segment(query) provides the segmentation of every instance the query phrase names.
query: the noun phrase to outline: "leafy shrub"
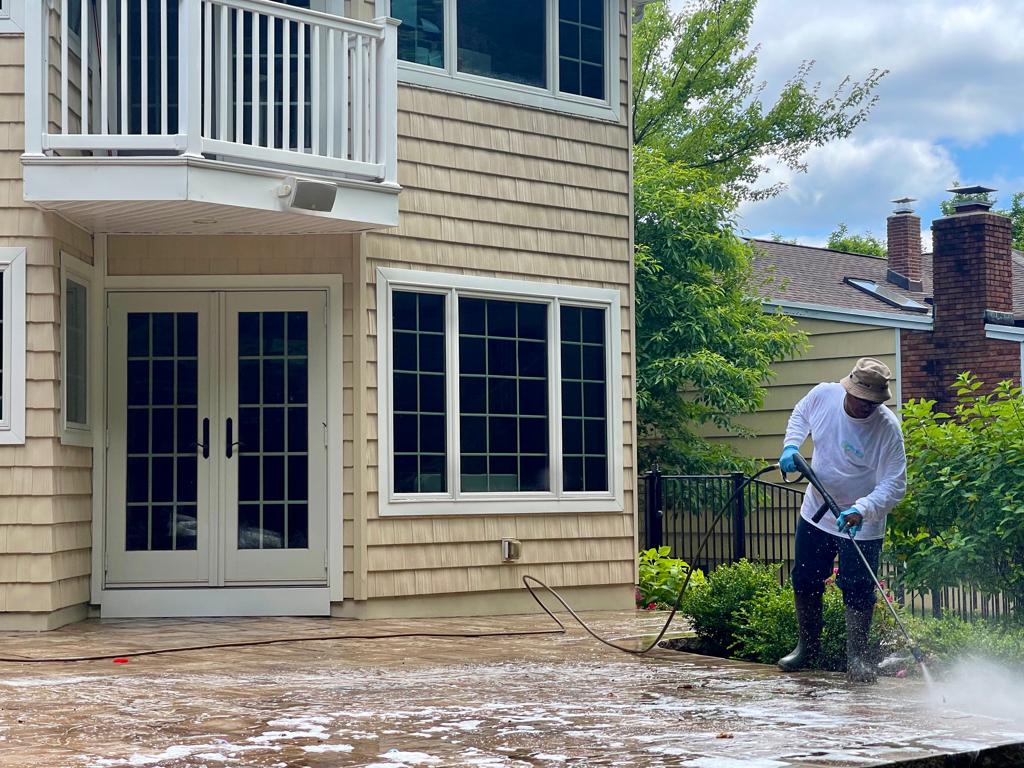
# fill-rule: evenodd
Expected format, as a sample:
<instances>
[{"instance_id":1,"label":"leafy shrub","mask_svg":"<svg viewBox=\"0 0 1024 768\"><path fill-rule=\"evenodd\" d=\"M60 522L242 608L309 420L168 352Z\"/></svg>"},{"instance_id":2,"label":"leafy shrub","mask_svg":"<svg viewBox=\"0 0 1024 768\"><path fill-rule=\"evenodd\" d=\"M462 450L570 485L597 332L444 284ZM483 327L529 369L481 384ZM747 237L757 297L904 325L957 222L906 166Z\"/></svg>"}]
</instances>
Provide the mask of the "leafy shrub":
<instances>
[{"instance_id":1,"label":"leafy shrub","mask_svg":"<svg viewBox=\"0 0 1024 768\"><path fill-rule=\"evenodd\" d=\"M969 622L954 616L946 616L941 619L911 619L908 623L908 629L917 644L926 655L942 664L967 656L976 656L1013 665L1024 663L1024 631L1018 626L981 621Z\"/></svg>"},{"instance_id":2,"label":"leafy shrub","mask_svg":"<svg viewBox=\"0 0 1024 768\"><path fill-rule=\"evenodd\" d=\"M890 518L889 543L893 552L906 566L902 585L923 590L962 585L971 586L986 595L1003 593L1024 605L1024 570L1019 565L1024 559L1024 402L1020 388L1004 381L990 395L978 394L983 384L967 372L956 379L957 404L952 415L934 411L935 401L909 401L903 408L903 423L908 459L908 494Z\"/></svg>"},{"instance_id":3,"label":"leafy shrub","mask_svg":"<svg viewBox=\"0 0 1024 768\"><path fill-rule=\"evenodd\" d=\"M652 604L660 608L668 608L675 604L679 592L685 580L690 567L684 560L669 557L670 547L664 546L639 552L638 606L646 607ZM704 581L703 573L696 569L687 588L688 592Z\"/></svg>"},{"instance_id":4,"label":"leafy shrub","mask_svg":"<svg viewBox=\"0 0 1024 768\"><path fill-rule=\"evenodd\" d=\"M735 564L721 566L711 573L703 582L688 590L681 607L683 614L688 617L697 636L707 644L709 652L723 654L728 652L745 620L743 614L748 605L761 595L781 591L779 576L780 564L766 565L742 560Z\"/></svg>"},{"instance_id":5,"label":"leafy shrub","mask_svg":"<svg viewBox=\"0 0 1024 768\"><path fill-rule=\"evenodd\" d=\"M788 584L775 590L760 593L744 607L733 643L729 647L735 657L767 664L772 664L792 650L798 641L798 632L792 586ZM823 624L820 653L817 666L829 670L841 670L845 668L846 646L845 609L841 591L830 582L823 597ZM878 602L869 639L869 653L878 660L883 654L882 649L896 644L895 629L884 605Z\"/></svg>"}]
</instances>

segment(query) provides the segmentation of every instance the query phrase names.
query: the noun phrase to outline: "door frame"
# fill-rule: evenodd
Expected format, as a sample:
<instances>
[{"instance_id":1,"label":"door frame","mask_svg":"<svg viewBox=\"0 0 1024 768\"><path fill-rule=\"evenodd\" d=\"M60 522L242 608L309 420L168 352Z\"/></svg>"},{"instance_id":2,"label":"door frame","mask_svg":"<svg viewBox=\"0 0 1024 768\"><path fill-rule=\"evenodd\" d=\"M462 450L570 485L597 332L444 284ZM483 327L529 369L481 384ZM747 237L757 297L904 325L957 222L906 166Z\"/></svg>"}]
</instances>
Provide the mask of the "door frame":
<instances>
[{"instance_id":1,"label":"door frame","mask_svg":"<svg viewBox=\"0 0 1024 768\"><path fill-rule=\"evenodd\" d=\"M91 294L92 348L89 354L92 415L95 425L92 478L92 570L90 582L91 603L99 606L102 617L266 615L329 615L331 604L343 601L343 393L343 299L344 279L343 274L203 275L108 276L107 271L106 235L95 236L96 277ZM327 290L327 345L328 485L327 489L328 559L328 585L324 587L241 587L173 589L128 588L106 589L106 450L110 440L107 428L107 299L109 292L147 292L237 290L265 291L278 289Z\"/></svg>"}]
</instances>

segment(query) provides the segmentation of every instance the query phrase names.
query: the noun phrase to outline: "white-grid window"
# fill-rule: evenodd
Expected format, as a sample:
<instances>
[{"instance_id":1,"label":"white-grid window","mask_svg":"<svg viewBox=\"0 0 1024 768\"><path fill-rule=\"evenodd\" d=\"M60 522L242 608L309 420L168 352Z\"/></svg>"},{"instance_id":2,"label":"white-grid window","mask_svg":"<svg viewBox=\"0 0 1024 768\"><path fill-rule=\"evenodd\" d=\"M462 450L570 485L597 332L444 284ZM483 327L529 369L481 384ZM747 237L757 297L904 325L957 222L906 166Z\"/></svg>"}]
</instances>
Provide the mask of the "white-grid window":
<instances>
[{"instance_id":1,"label":"white-grid window","mask_svg":"<svg viewBox=\"0 0 1024 768\"><path fill-rule=\"evenodd\" d=\"M0 34L6 33L11 34L21 34L24 30L24 0L0 0Z\"/></svg>"},{"instance_id":2,"label":"white-grid window","mask_svg":"<svg viewBox=\"0 0 1024 768\"><path fill-rule=\"evenodd\" d=\"M24 248L10 247L0 247L0 346L0 439L0 444L23 444L25 439L25 311L26 301L25 272L26 252Z\"/></svg>"},{"instance_id":3,"label":"white-grid window","mask_svg":"<svg viewBox=\"0 0 1024 768\"><path fill-rule=\"evenodd\" d=\"M619 297L618 291L380 268L378 272L378 355L379 353L381 514L488 514L497 512L621 510L623 474Z\"/></svg>"},{"instance_id":4,"label":"white-grid window","mask_svg":"<svg viewBox=\"0 0 1024 768\"><path fill-rule=\"evenodd\" d=\"M62 400L62 441L68 444L92 445L90 408L89 358L91 342L89 328L92 266L66 253L61 253L61 330Z\"/></svg>"},{"instance_id":5,"label":"white-grid window","mask_svg":"<svg viewBox=\"0 0 1024 768\"><path fill-rule=\"evenodd\" d=\"M401 78L409 82L592 116L614 119L617 115L618 75L618 0L479 0L392 0L391 14L402 21L398 31Z\"/></svg>"}]
</instances>

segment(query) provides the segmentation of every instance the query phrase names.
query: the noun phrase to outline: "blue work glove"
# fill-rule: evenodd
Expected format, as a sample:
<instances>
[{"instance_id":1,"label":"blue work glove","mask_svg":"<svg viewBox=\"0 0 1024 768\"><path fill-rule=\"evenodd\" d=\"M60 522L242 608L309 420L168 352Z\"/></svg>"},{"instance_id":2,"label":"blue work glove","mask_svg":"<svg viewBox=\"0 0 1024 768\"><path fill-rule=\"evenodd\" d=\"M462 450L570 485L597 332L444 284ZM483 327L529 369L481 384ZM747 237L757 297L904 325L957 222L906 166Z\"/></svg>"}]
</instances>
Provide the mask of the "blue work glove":
<instances>
[{"instance_id":1,"label":"blue work glove","mask_svg":"<svg viewBox=\"0 0 1024 768\"><path fill-rule=\"evenodd\" d=\"M848 532L851 536L855 537L862 527L863 519L863 515L857 507L852 507L841 513L837 519L837 527L842 534Z\"/></svg>"},{"instance_id":2,"label":"blue work glove","mask_svg":"<svg viewBox=\"0 0 1024 768\"><path fill-rule=\"evenodd\" d=\"M789 474L797 472L797 468L793 457L799 453L798 446L786 445L779 460L779 466L782 472Z\"/></svg>"}]
</instances>

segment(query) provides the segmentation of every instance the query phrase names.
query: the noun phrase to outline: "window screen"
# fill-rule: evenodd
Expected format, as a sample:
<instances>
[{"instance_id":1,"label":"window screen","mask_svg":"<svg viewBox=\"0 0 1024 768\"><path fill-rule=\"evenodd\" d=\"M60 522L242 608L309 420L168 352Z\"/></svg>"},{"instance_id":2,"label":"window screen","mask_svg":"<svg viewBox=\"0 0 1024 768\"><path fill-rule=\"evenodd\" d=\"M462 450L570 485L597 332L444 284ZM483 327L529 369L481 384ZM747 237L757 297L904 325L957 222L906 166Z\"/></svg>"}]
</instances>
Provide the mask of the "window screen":
<instances>
[{"instance_id":1,"label":"window screen","mask_svg":"<svg viewBox=\"0 0 1024 768\"><path fill-rule=\"evenodd\" d=\"M398 55L401 60L442 68L445 64L444 57L444 0L392 0L392 16L402 21L398 29Z\"/></svg>"},{"instance_id":2,"label":"window screen","mask_svg":"<svg viewBox=\"0 0 1024 768\"><path fill-rule=\"evenodd\" d=\"M547 305L532 303L462 297L459 301L459 322L461 489L466 492L513 492L550 490L550 465L548 431L548 363Z\"/></svg>"},{"instance_id":3,"label":"window screen","mask_svg":"<svg viewBox=\"0 0 1024 768\"><path fill-rule=\"evenodd\" d=\"M562 423L564 491L608 491L607 417L605 310L563 306L561 312Z\"/></svg>"},{"instance_id":4,"label":"window screen","mask_svg":"<svg viewBox=\"0 0 1024 768\"><path fill-rule=\"evenodd\" d=\"M399 493L447 492L446 428L445 295L396 291L392 294L392 319L394 490Z\"/></svg>"},{"instance_id":5,"label":"window screen","mask_svg":"<svg viewBox=\"0 0 1024 768\"><path fill-rule=\"evenodd\" d=\"M534 86L546 87L546 0L519 0L515 3L504 0L464 0L457 3L458 43L458 70L465 73Z\"/></svg>"},{"instance_id":6,"label":"window screen","mask_svg":"<svg viewBox=\"0 0 1024 768\"><path fill-rule=\"evenodd\" d=\"M88 394L87 371L88 333L87 327L88 309L87 286L68 278L65 282L65 296L64 341L65 369L64 374L65 420L68 425L86 426L88 422Z\"/></svg>"},{"instance_id":7,"label":"window screen","mask_svg":"<svg viewBox=\"0 0 1024 768\"><path fill-rule=\"evenodd\" d=\"M605 99L605 37L604 0L559 0L559 91L599 99Z\"/></svg>"}]
</instances>

